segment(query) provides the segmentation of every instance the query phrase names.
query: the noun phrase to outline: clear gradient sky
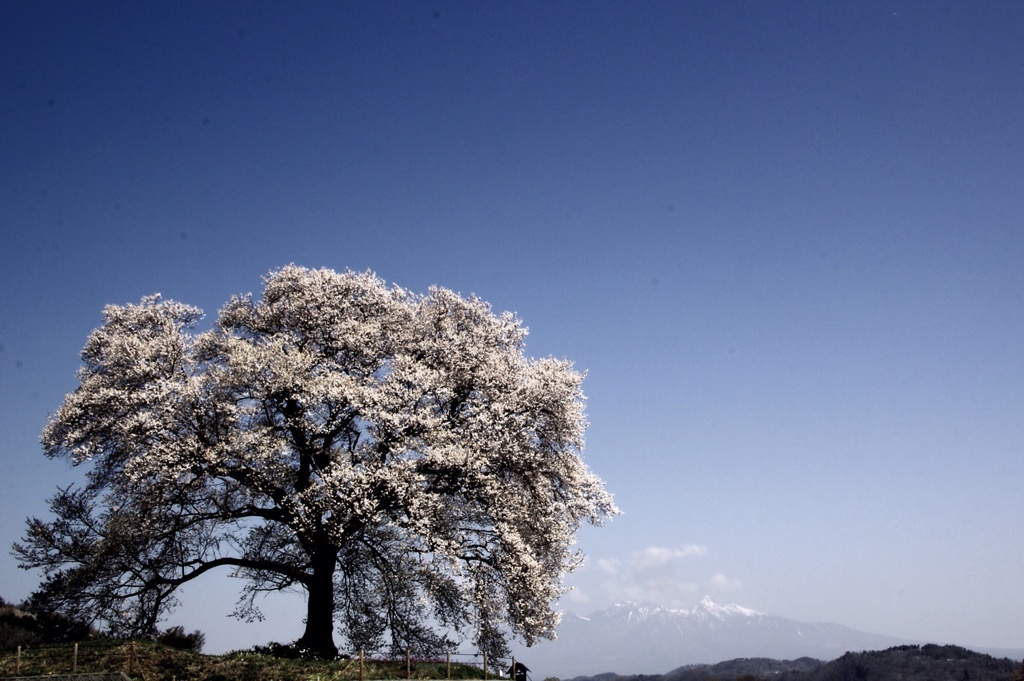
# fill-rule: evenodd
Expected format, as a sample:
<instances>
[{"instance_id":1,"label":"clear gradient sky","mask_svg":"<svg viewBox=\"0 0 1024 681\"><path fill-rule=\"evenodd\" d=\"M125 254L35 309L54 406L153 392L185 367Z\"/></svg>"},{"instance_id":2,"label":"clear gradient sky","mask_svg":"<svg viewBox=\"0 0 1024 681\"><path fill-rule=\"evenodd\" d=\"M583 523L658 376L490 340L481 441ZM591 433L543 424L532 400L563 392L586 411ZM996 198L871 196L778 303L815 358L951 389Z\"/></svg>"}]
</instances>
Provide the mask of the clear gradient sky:
<instances>
[{"instance_id":1,"label":"clear gradient sky","mask_svg":"<svg viewBox=\"0 0 1024 681\"><path fill-rule=\"evenodd\" d=\"M561 607L583 614L629 598L688 608L703 596L798 620L835 622L875 633L972 646L1024 647L1024 5L1019 2L313 2L20 2L0 1L0 446L4 492L0 497L0 595L12 602L28 596L39 577L17 569L6 548L22 535L25 516L46 514L45 498L77 473L42 456L37 438L48 415L74 387L79 352L106 304L134 302L155 291L215 313L232 294L260 290L262 274L286 264L372 271L418 292L436 283L517 313L529 328L528 355L568 357L585 370L590 422L585 459L614 493L625 515L578 538L589 559ZM302 596L267 603L268 622L254 626L227 620L238 585L220 574L185 590L185 608L170 621L206 631L211 653L299 635Z\"/></svg>"}]
</instances>

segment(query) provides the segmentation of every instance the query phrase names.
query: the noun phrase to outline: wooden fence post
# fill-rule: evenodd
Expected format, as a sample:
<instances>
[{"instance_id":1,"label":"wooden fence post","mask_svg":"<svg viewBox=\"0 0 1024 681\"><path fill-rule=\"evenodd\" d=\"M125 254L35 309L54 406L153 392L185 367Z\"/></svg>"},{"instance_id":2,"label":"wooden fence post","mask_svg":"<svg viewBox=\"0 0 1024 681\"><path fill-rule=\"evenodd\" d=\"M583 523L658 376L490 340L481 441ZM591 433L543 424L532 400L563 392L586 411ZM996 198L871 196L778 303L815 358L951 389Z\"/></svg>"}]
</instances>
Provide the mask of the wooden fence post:
<instances>
[{"instance_id":1,"label":"wooden fence post","mask_svg":"<svg viewBox=\"0 0 1024 681\"><path fill-rule=\"evenodd\" d=\"M78 644L77 642L73 644L72 674L77 674L78 649Z\"/></svg>"},{"instance_id":2,"label":"wooden fence post","mask_svg":"<svg viewBox=\"0 0 1024 681\"><path fill-rule=\"evenodd\" d=\"M411 679L411 651L407 647L406 656L406 679Z\"/></svg>"},{"instance_id":3,"label":"wooden fence post","mask_svg":"<svg viewBox=\"0 0 1024 681\"><path fill-rule=\"evenodd\" d=\"M17 646L16 663L16 668L15 674L20 676L21 656L22 647L19 645Z\"/></svg>"},{"instance_id":4,"label":"wooden fence post","mask_svg":"<svg viewBox=\"0 0 1024 681\"><path fill-rule=\"evenodd\" d=\"M360 649L359 654L359 681L365 681L364 670L364 653L362 649Z\"/></svg>"},{"instance_id":5,"label":"wooden fence post","mask_svg":"<svg viewBox=\"0 0 1024 681\"><path fill-rule=\"evenodd\" d=\"M134 640L130 644L129 667L129 676L133 676L135 672L136 656L136 644Z\"/></svg>"},{"instance_id":6,"label":"wooden fence post","mask_svg":"<svg viewBox=\"0 0 1024 681\"><path fill-rule=\"evenodd\" d=\"M446 679L451 680L451 654L449 650L446 654ZM20 651L20 646L19 649Z\"/></svg>"}]
</instances>

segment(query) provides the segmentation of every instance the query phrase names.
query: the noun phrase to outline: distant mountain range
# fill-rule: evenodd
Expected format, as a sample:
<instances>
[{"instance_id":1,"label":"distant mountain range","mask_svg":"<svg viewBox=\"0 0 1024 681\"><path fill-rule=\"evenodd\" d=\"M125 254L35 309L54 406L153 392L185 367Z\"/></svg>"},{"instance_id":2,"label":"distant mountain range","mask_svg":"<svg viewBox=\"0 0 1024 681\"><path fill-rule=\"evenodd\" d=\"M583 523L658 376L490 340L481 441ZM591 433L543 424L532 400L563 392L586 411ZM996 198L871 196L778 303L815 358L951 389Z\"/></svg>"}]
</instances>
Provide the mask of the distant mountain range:
<instances>
[{"instance_id":1,"label":"distant mountain range","mask_svg":"<svg viewBox=\"0 0 1024 681\"><path fill-rule=\"evenodd\" d=\"M529 666L534 681L549 677L570 678L608 673L627 674L664 674L683 665L716 663L737 658L769 658L787 660L808 657L820 660L832 660L849 651L879 650L914 642L855 630L835 624L809 624L755 611L734 604L720 605L706 597L692 609L666 609L650 603L634 602L623 603L585 617L566 613L559 627L557 641L545 641L531 648L515 649L516 658Z\"/></svg>"},{"instance_id":2,"label":"distant mountain range","mask_svg":"<svg viewBox=\"0 0 1024 681\"><path fill-rule=\"evenodd\" d=\"M572 681L707 681L714 678L723 681L765 680L782 681L837 681L849 679L864 681L890 681L897 679L904 681L1007 681L1024 671L1024 667L1015 660L995 657L952 645L898 645L882 651L849 652L834 660L826 662L805 657L790 661L782 661L763 658L740 658L711 665L693 665L681 667L661 676L642 675L624 676L605 674L595 677L577 677Z\"/></svg>"}]
</instances>

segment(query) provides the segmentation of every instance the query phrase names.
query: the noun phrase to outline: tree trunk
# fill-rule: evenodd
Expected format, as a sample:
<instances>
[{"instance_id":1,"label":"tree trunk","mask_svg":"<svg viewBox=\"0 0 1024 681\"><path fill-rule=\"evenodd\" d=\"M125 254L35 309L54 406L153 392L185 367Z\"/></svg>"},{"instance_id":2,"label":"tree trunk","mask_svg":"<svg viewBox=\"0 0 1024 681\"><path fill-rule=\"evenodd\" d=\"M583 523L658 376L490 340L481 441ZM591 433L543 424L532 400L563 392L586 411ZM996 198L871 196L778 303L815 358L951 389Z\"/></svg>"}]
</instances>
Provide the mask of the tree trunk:
<instances>
[{"instance_id":1,"label":"tree trunk","mask_svg":"<svg viewBox=\"0 0 1024 681\"><path fill-rule=\"evenodd\" d=\"M304 634L296 641L296 647L314 656L325 659L337 658L338 650L333 639L334 617L334 592L333 577L336 566L337 550L325 549L317 552L312 561L313 573L312 578L307 584L307 611Z\"/></svg>"}]
</instances>

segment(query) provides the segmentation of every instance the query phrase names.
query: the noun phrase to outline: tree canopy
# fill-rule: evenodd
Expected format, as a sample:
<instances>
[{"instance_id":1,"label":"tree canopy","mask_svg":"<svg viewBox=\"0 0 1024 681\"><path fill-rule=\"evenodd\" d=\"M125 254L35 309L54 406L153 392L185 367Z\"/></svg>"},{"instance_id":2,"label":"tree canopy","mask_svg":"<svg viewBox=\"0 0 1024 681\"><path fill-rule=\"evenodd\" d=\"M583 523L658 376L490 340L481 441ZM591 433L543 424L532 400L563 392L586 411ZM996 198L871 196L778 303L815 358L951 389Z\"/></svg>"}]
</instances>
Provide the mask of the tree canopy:
<instances>
[{"instance_id":1,"label":"tree canopy","mask_svg":"<svg viewBox=\"0 0 1024 681\"><path fill-rule=\"evenodd\" d=\"M271 591L302 589L308 598L305 630L297 644L319 655L333 655L335 625L351 648L438 652L467 637L489 654L504 654L511 635L530 643L553 635L558 619L552 603L564 591L561 578L583 558L572 546L581 523L599 524L618 512L603 483L581 460L585 424L582 376L567 360L524 356L526 330L512 313L494 314L487 303L438 287L420 295L386 284L374 275L288 266L266 275L261 298L237 295L227 302L211 329L198 332L201 310L154 295L125 306L109 306L84 347L78 385L48 421L42 437L45 454L88 466L83 485L60 488L50 503L55 520L28 519L26 537L13 548L24 568L42 568L44 579L34 598L54 610L84 615L122 634L148 634L176 604L175 589L221 566L245 580L237 615L260 618L256 596Z\"/></svg>"}]
</instances>

